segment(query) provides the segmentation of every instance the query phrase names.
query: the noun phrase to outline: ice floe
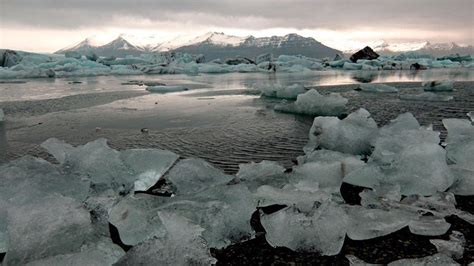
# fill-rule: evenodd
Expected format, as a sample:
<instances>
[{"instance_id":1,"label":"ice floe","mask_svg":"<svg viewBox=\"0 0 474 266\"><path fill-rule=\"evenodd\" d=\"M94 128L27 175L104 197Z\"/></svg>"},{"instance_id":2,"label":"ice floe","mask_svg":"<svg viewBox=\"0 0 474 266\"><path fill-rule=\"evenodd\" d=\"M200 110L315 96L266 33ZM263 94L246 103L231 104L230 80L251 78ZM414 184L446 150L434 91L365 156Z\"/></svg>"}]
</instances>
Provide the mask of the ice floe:
<instances>
[{"instance_id":1,"label":"ice floe","mask_svg":"<svg viewBox=\"0 0 474 266\"><path fill-rule=\"evenodd\" d=\"M425 91L433 91L437 92L442 91L453 91L453 84L455 84L451 81L443 80L445 81L437 81L423 82L422 85Z\"/></svg>"},{"instance_id":2,"label":"ice floe","mask_svg":"<svg viewBox=\"0 0 474 266\"><path fill-rule=\"evenodd\" d=\"M328 95L324 95L320 94L316 89L312 89L303 94L299 94L295 102L293 103L285 103L279 104L275 106L275 110L277 111L301 114L323 116L340 115L346 112L346 104L349 101L338 93L332 93Z\"/></svg>"}]
</instances>

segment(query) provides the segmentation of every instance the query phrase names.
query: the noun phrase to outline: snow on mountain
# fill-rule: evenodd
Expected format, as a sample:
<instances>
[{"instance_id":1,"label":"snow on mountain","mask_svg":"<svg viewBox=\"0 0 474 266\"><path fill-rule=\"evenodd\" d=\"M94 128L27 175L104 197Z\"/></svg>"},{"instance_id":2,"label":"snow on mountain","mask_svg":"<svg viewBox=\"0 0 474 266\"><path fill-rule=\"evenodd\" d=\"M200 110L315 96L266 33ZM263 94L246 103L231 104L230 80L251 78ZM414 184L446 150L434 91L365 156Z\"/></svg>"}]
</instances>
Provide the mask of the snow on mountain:
<instances>
[{"instance_id":1,"label":"snow on mountain","mask_svg":"<svg viewBox=\"0 0 474 266\"><path fill-rule=\"evenodd\" d=\"M428 54L432 55L436 57L441 56L445 56L451 54L474 54L474 50L473 46L463 45L458 44L453 42L449 43L432 43L428 41L422 42L415 42L393 43L389 43L385 41L376 41L368 44L373 50L381 54L391 55L392 54L397 54L407 52L413 52L421 54ZM350 54L354 53L361 49L353 49L345 51L345 53Z\"/></svg>"},{"instance_id":2,"label":"snow on mountain","mask_svg":"<svg viewBox=\"0 0 474 266\"><path fill-rule=\"evenodd\" d=\"M76 44L73 44L62 49L56 52L56 53L60 54L64 53L68 51L83 51L98 47L105 44L104 42L100 40L97 36L91 36Z\"/></svg>"},{"instance_id":3,"label":"snow on mountain","mask_svg":"<svg viewBox=\"0 0 474 266\"><path fill-rule=\"evenodd\" d=\"M199 44L204 43L211 44L219 46L238 46L243 42L249 37L242 37L227 35L223 33L213 32L209 32L202 35L195 36L189 37L191 36L179 36L173 39L158 45L152 50L157 51L168 51L176 49L181 47Z\"/></svg>"}]
</instances>

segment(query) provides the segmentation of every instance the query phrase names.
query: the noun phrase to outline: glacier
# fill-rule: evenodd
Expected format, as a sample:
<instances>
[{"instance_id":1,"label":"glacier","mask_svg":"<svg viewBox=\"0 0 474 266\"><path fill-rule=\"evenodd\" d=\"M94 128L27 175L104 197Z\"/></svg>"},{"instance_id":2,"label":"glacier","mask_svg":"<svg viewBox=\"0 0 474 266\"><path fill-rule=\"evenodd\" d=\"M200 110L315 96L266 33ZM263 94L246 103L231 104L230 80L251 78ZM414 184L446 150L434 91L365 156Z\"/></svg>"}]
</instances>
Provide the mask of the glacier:
<instances>
[{"instance_id":1,"label":"glacier","mask_svg":"<svg viewBox=\"0 0 474 266\"><path fill-rule=\"evenodd\" d=\"M298 55L281 55L276 57L269 53L259 55L254 58L225 58L217 59L207 62L203 55L178 52L154 51L140 51L132 55L98 56L91 49L79 52L71 51L61 54L39 54L20 51L0 50L1 54L7 53L7 64L0 66L0 79L41 78L54 78L108 75L176 74L197 75L201 73L227 73L231 72L244 73L254 72L269 73L279 72L288 73L309 73L313 71L322 71L334 69L341 69L345 71L365 71L370 72L390 70L410 70L414 69L459 68L472 68L472 63L462 63L445 59L437 60L420 56L382 56L373 60L360 59L355 62L339 57L332 61L327 58L314 58ZM426 90L439 90L443 87L427 85ZM134 46L119 37L118 41L121 45ZM445 90L450 86L443 85Z\"/></svg>"}]
</instances>

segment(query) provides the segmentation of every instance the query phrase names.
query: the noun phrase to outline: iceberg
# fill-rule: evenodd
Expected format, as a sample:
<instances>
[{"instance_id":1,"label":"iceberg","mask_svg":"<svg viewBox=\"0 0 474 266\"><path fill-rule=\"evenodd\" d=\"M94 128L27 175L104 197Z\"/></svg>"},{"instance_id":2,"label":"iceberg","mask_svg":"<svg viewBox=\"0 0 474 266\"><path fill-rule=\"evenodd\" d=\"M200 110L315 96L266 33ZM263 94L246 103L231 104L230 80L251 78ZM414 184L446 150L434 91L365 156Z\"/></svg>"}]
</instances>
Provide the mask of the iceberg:
<instances>
[{"instance_id":1,"label":"iceberg","mask_svg":"<svg viewBox=\"0 0 474 266\"><path fill-rule=\"evenodd\" d=\"M187 194L200 192L208 188L213 186L225 184L234 178L223 173L219 170L215 168L205 161L201 159L193 159L185 159L178 162L169 172L166 176L166 179L173 183L177 188L179 194Z\"/></svg>"},{"instance_id":2,"label":"iceberg","mask_svg":"<svg viewBox=\"0 0 474 266\"><path fill-rule=\"evenodd\" d=\"M291 206L270 215L265 215L261 217L261 222L266 232L265 237L270 244L275 247L287 247L295 251L317 252L323 255L336 255L341 251L349 222L349 219L344 210L336 204L330 201L325 201L318 207L316 206L308 212L302 212L295 207Z\"/></svg>"},{"instance_id":3,"label":"iceberg","mask_svg":"<svg viewBox=\"0 0 474 266\"><path fill-rule=\"evenodd\" d=\"M433 91L437 92L442 91L453 91L453 83L454 82L445 80L443 81L437 81L423 82L422 85L425 91Z\"/></svg>"},{"instance_id":4,"label":"iceberg","mask_svg":"<svg viewBox=\"0 0 474 266\"><path fill-rule=\"evenodd\" d=\"M112 243L111 239L102 239L95 243L88 243L82 246L80 251L76 253L72 253L59 255L42 259L27 263L26 265L31 266L65 265L84 265L93 266L112 265L118 261L125 253L122 248Z\"/></svg>"},{"instance_id":5,"label":"iceberg","mask_svg":"<svg viewBox=\"0 0 474 266\"><path fill-rule=\"evenodd\" d=\"M362 69L362 65L361 64L345 62L344 63L342 68L345 70L360 70Z\"/></svg>"},{"instance_id":6,"label":"iceberg","mask_svg":"<svg viewBox=\"0 0 474 266\"><path fill-rule=\"evenodd\" d=\"M474 126L468 119L445 119L442 121L444 126L448 131L446 142L447 159L451 163L450 167L455 177L455 181L453 185L449 190L457 195L474 195L474 162L472 154L474 154Z\"/></svg>"},{"instance_id":7,"label":"iceberg","mask_svg":"<svg viewBox=\"0 0 474 266\"><path fill-rule=\"evenodd\" d=\"M393 210L370 209L359 206L347 206L346 208L349 221L347 232L348 237L354 240L365 240L387 235L403 228L408 225L411 219L410 215L401 211Z\"/></svg>"},{"instance_id":8,"label":"iceberg","mask_svg":"<svg viewBox=\"0 0 474 266\"><path fill-rule=\"evenodd\" d=\"M51 139L42 144L45 149L50 150L52 155L59 160L64 160L62 166L64 170L73 175L80 175L90 178L92 185L96 191L104 191L111 188L118 192L127 192L132 189L134 180L130 177L129 169L122 161L120 152L109 147L106 139L100 139L72 149L70 145L55 139Z\"/></svg>"},{"instance_id":9,"label":"iceberg","mask_svg":"<svg viewBox=\"0 0 474 266\"><path fill-rule=\"evenodd\" d=\"M291 185L288 185L282 188L277 188L267 185L263 185L258 188L254 194L255 197L260 207L275 205L281 205L294 206L303 211L310 211L314 206L318 202L322 202L330 199L330 195L327 193L318 189L312 189L310 190L306 188L301 189Z\"/></svg>"},{"instance_id":10,"label":"iceberg","mask_svg":"<svg viewBox=\"0 0 474 266\"><path fill-rule=\"evenodd\" d=\"M461 233L457 231L453 231L450 235L449 240L433 239L430 240L431 243L436 246L437 249L439 253L452 257L455 259L460 259L463 257L464 251L464 246L466 245L466 241L464 235Z\"/></svg>"},{"instance_id":11,"label":"iceberg","mask_svg":"<svg viewBox=\"0 0 474 266\"><path fill-rule=\"evenodd\" d=\"M336 117L316 117L310 130L308 143L304 148L305 152L309 152L317 148L321 148L340 152L358 155L369 155L371 152L371 142L376 136L378 132L377 124L371 117L369 112L364 109L360 109L350 114L345 119L340 120Z\"/></svg>"},{"instance_id":12,"label":"iceberg","mask_svg":"<svg viewBox=\"0 0 474 266\"><path fill-rule=\"evenodd\" d=\"M307 91L305 87L303 85L299 84L294 84L290 86L281 86L277 85L273 86L265 86L257 89L261 91L264 96L268 97L272 97L286 99L296 99L298 95L305 93Z\"/></svg>"},{"instance_id":13,"label":"iceberg","mask_svg":"<svg viewBox=\"0 0 474 266\"><path fill-rule=\"evenodd\" d=\"M346 105L348 101L347 99L343 97L338 93L332 93L326 96L320 94L316 89L311 89L305 93L297 96L296 102L289 104L280 104L275 106L275 110L277 111L293 113L310 115L327 116L340 115L346 112Z\"/></svg>"},{"instance_id":14,"label":"iceberg","mask_svg":"<svg viewBox=\"0 0 474 266\"><path fill-rule=\"evenodd\" d=\"M135 179L133 190L136 191L146 191L156 184L161 177L166 173L179 158L177 154L169 151L156 149L132 149L130 150L122 151L120 156L126 166L133 171L134 175L133 179Z\"/></svg>"},{"instance_id":15,"label":"iceberg","mask_svg":"<svg viewBox=\"0 0 474 266\"><path fill-rule=\"evenodd\" d=\"M368 164L362 168L352 172L343 181L354 185L364 186L373 188L376 185L382 183L399 184L403 195L417 194L424 195L431 195L439 191L444 191L450 187L453 183L454 179L446 160L446 152L439 144L439 133L428 129L421 128L413 115L407 113L401 115L379 130L378 137L374 139L374 150L370 156ZM426 169L431 169L431 171L426 171Z\"/></svg>"},{"instance_id":16,"label":"iceberg","mask_svg":"<svg viewBox=\"0 0 474 266\"><path fill-rule=\"evenodd\" d=\"M109 222L117 228L122 242L127 245L133 246L153 237L157 236L161 236L165 234L163 228L161 219L159 219L157 212L158 208L170 200L170 198L162 197L157 197L145 194L136 194L134 195L130 195L121 200L111 208L108 214Z\"/></svg>"},{"instance_id":17,"label":"iceberg","mask_svg":"<svg viewBox=\"0 0 474 266\"><path fill-rule=\"evenodd\" d=\"M163 223L163 229L165 232L164 236L155 237L141 243L134 247L124 256L118 261L115 265L190 265L212 265L217 262L210 254L206 243L202 236L204 229L185 218L170 212L160 211L156 214Z\"/></svg>"},{"instance_id":18,"label":"iceberg","mask_svg":"<svg viewBox=\"0 0 474 266\"><path fill-rule=\"evenodd\" d=\"M359 84L357 88L354 90L357 90L367 92L390 93L397 93L398 91L398 89L394 87L387 85L383 84L363 83L361 84Z\"/></svg>"},{"instance_id":19,"label":"iceberg","mask_svg":"<svg viewBox=\"0 0 474 266\"><path fill-rule=\"evenodd\" d=\"M79 252L83 243L94 238L89 212L82 205L73 199L59 196L53 196L40 201L23 205L8 209L8 251L4 263L7 265L18 265L53 256L71 253Z\"/></svg>"}]
</instances>

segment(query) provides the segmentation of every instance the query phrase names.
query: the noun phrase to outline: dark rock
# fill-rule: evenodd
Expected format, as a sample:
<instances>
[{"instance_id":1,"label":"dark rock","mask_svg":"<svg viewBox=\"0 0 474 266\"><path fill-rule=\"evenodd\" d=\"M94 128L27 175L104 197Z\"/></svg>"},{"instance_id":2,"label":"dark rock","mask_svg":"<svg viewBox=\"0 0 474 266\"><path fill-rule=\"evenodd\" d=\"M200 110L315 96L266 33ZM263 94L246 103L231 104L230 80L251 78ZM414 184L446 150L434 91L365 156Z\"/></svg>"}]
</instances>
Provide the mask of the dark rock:
<instances>
[{"instance_id":1,"label":"dark rock","mask_svg":"<svg viewBox=\"0 0 474 266\"><path fill-rule=\"evenodd\" d=\"M248 64L254 64L256 63L252 60L244 57L238 57L234 58L230 58L226 59L225 64L230 65Z\"/></svg>"},{"instance_id":2,"label":"dark rock","mask_svg":"<svg viewBox=\"0 0 474 266\"><path fill-rule=\"evenodd\" d=\"M45 72L45 74L48 76L46 77L53 78L55 77L55 71L52 69L47 69Z\"/></svg>"},{"instance_id":3,"label":"dark rock","mask_svg":"<svg viewBox=\"0 0 474 266\"><path fill-rule=\"evenodd\" d=\"M361 203L361 198L359 194L363 191L368 188L363 187L350 184L343 182L340 188L340 191L341 195L346 203L352 205L360 205Z\"/></svg>"},{"instance_id":4,"label":"dark rock","mask_svg":"<svg viewBox=\"0 0 474 266\"><path fill-rule=\"evenodd\" d=\"M344 58L342 55L338 54L337 53L333 60L333 61L337 61L345 59Z\"/></svg>"},{"instance_id":5,"label":"dark rock","mask_svg":"<svg viewBox=\"0 0 474 266\"><path fill-rule=\"evenodd\" d=\"M377 59L380 56L368 46L363 49L357 52L350 57L350 60L355 63L360 59L371 60Z\"/></svg>"},{"instance_id":6,"label":"dark rock","mask_svg":"<svg viewBox=\"0 0 474 266\"><path fill-rule=\"evenodd\" d=\"M418 63L415 63L410 66L410 70L426 70L427 68L427 67Z\"/></svg>"},{"instance_id":7,"label":"dark rock","mask_svg":"<svg viewBox=\"0 0 474 266\"><path fill-rule=\"evenodd\" d=\"M0 50L0 66L5 67L11 67L17 65L22 59L22 58L16 51L10 50Z\"/></svg>"}]
</instances>

